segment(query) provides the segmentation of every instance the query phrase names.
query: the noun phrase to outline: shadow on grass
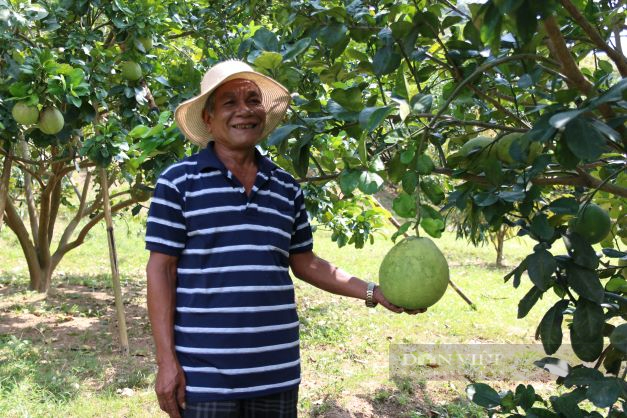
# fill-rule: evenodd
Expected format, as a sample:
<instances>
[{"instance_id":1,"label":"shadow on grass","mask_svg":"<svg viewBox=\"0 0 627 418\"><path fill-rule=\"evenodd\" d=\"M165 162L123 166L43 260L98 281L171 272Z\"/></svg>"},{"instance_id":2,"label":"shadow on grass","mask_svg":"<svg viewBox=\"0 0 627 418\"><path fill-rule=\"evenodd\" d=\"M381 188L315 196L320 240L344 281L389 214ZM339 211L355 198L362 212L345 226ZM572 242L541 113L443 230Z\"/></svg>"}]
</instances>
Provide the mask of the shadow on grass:
<instances>
[{"instance_id":1,"label":"shadow on grass","mask_svg":"<svg viewBox=\"0 0 627 418\"><path fill-rule=\"evenodd\" d=\"M393 380L394 387L380 388L372 394L357 395L356 398L348 400L344 399L343 403L350 403L345 407L341 406L337 399L328 398L314 406L307 412L307 416L313 417L336 418L371 418L432 417L477 418L484 417L486 413L483 409L471 403L466 399L460 397L443 403L438 403L431 398L424 384L402 379Z\"/></svg>"},{"instance_id":2,"label":"shadow on grass","mask_svg":"<svg viewBox=\"0 0 627 418\"><path fill-rule=\"evenodd\" d=\"M0 396L7 398L12 397L53 404L62 404L90 392L104 395L115 394L118 389L144 389L153 383L154 370L148 322L142 288L135 283L128 283L123 289L129 341L131 356L122 356L118 344L117 322L113 295L106 284L105 275L66 277L55 282L48 295L28 291L28 280L11 277L10 285L5 277L0 277L0 371Z\"/></svg>"}]
</instances>

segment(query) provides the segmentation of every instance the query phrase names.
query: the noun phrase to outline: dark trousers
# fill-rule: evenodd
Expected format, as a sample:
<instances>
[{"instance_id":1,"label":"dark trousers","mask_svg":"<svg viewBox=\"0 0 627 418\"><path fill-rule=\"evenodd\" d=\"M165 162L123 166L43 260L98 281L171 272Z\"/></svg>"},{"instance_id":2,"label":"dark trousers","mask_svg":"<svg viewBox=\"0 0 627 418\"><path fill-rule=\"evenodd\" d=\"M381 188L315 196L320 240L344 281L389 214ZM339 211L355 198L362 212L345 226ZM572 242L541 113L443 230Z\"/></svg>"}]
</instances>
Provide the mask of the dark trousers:
<instances>
[{"instance_id":1,"label":"dark trousers","mask_svg":"<svg viewBox=\"0 0 627 418\"><path fill-rule=\"evenodd\" d=\"M186 408L182 413L184 418L297 418L298 387L290 390L278 393L254 398L219 401L214 401L195 403L187 403Z\"/></svg>"}]
</instances>

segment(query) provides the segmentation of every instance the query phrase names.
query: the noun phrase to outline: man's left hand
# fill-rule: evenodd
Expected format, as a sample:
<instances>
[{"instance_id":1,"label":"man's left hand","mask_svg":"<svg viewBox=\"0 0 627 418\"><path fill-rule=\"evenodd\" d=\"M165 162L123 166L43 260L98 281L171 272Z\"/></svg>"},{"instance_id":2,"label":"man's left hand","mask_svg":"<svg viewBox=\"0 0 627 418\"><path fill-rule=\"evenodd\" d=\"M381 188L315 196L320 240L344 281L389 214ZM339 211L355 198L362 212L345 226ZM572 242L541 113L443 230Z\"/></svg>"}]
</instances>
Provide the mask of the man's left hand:
<instances>
[{"instance_id":1,"label":"man's left hand","mask_svg":"<svg viewBox=\"0 0 627 418\"><path fill-rule=\"evenodd\" d=\"M406 309L395 305L388 301L383 294L379 286L376 286L374 290L373 297L374 301L383 306L389 310L396 313L406 313L412 315L426 312L426 308L410 310L412 309Z\"/></svg>"}]
</instances>

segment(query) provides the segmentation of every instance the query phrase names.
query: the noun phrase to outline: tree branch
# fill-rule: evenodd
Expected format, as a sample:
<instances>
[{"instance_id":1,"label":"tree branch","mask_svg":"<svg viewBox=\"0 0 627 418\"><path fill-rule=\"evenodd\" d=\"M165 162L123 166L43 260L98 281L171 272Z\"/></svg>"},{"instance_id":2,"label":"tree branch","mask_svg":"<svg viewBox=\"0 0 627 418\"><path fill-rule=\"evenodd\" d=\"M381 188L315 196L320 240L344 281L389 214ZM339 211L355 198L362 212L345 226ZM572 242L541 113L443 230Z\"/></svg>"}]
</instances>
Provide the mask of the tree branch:
<instances>
[{"instance_id":1,"label":"tree branch","mask_svg":"<svg viewBox=\"0 0 627 418\"><path fill-rule=\"evenodd\" d=\"M2 173L0 179L0 231L2 230L3 220L5 209L7 202L9 194L9 184L12 165L13 161L10 154L4 158L3 164Z\"/></svg>"},{"instance_id":2,"label":"tree branch","mask_svg":"<svg viewBox=\"0 0 627 418\"><path fill-rule=\"evenodd\" d=\"M606 53L609 58L615 63L622 77L627 77L627 60L623 54L609 46L604 40L594 26L592 26L588 20L584 17L576 6L569 0L561 0L561 3L571 16L589 37L593 44Z\"/></svg>"},{"instance_id":3,"label":"tree branch","mask_svg":"<svg viewBox=\"0 0 627 418\"><path fill-rule=\"evenodd\" d=\"M561 30L554 16L549 16L544 21L544 26L549 39L549 48L552 54L559 63L563 72L566 76L566 82L583 93L587 96L593 96L595 93L593 86L583 75L573 58L562 35Z\"/></svg>"},{"instance_id":4,"label":"tree branch","mask_svg":"<svg viewBox=\"0 0 627 418\"><path fill-rule=\"evenodd\" d=\"M99 214L90 219L90 220L81 230L75 240L62 247L60 246L55 252L52 257L52 265L55 267L66 253L79 246L83 243L89 231L100 221L104 218L104 212L100 212ZM119 203L111 207L111 212L115 213L138 202L134 199L130 199Z\"/></svg>"}]
</instances>

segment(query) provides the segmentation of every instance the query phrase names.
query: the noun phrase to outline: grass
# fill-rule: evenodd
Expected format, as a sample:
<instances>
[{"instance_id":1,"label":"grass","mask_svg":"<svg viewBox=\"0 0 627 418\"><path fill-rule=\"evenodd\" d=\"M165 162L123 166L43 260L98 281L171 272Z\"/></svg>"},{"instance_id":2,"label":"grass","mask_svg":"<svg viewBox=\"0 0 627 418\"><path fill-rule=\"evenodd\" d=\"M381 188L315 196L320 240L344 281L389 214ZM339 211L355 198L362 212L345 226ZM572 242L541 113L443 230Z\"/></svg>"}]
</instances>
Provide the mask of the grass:
<instances>
[{"instance_id":1,"label":"grass","mask_svg":"<svg viewBox=\"0 0 627 418\"><path fill-rule=\"evenodd\" d=\"M135 218L116 221L116 240L125 298L131 353L128 357L119 355L105 229L102 224L94 228L85 244L69 254L58 267L50 294L45 298L28 290L28 271L17 242L5 227L0 234L0 314L0 409L2 417L144 417L161 416L153 390L155 366L145 305L144 268L148 254L143 248L143 221ZM512 240L506 244L506 269L493 267L494 251L489 246L475 248L449 234L436 241L449 261L452 279L476 305L474 310L450 288L440 302L423 314L414 316L392 314L381 308L371 310L364 307L363 301L351 300L320 291L296 280L301 330L303 370L299 409L301 416L347 417L352 416L426 417L431 416L468 417L483 416L482 410L468 403L463 390L469 381L433 381L418 374L406 378L389 376L389 344L484 343L533 344L535 327L556 296L548 295L522 320L516 319L517 303L531 286L526 277L518 290L501 278L531 250L529 242ZM365 280L377 281L378 265L392 243L382 237L362 250L346 247L339 250L327 231L317 230L314 250L324 258ZM513 389L517 383L505 380L493 383L504 389Z\"/></svg>"}]
</instances>

